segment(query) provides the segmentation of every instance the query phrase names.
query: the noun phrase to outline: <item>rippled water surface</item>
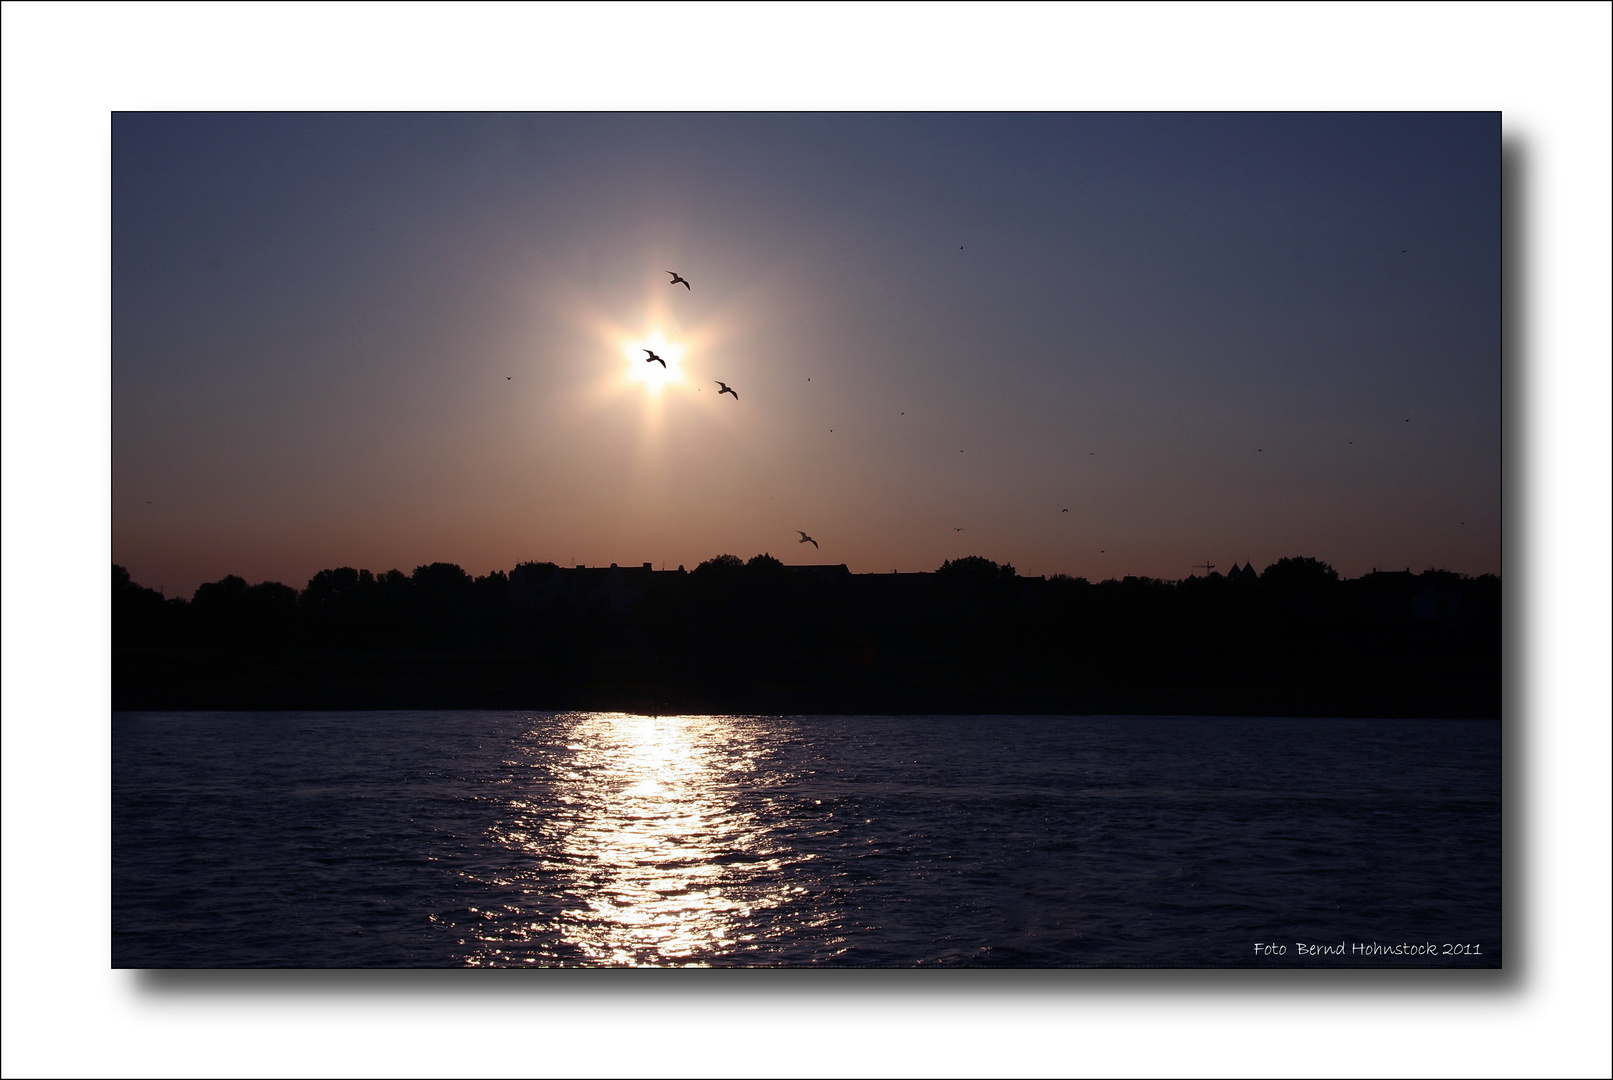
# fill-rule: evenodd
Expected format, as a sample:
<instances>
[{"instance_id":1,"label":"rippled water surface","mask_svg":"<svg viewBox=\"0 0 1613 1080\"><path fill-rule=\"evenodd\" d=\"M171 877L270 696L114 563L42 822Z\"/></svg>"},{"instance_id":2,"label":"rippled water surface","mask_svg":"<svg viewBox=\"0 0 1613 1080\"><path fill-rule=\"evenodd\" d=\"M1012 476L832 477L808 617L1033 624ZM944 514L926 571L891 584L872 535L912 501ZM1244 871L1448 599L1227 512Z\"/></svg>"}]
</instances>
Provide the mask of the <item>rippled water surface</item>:
<instances>
[{"instance_id":1,"label":"rippled water surface","mask_svg":"<svg viewBox=\"0 0 1613 1080\"><path fill-rule=\"evenodd\" d=\"M1498 722L1125 717L647 716L599 713L125 713L114 716L113 955L116 966L1067 965L1500 964L1500 730ZM1434 946L1435 956L1356 953L1369 944ZM1299 956L1297 944L1346 946L1344 956Z\"/></svg>"}]
</instances>

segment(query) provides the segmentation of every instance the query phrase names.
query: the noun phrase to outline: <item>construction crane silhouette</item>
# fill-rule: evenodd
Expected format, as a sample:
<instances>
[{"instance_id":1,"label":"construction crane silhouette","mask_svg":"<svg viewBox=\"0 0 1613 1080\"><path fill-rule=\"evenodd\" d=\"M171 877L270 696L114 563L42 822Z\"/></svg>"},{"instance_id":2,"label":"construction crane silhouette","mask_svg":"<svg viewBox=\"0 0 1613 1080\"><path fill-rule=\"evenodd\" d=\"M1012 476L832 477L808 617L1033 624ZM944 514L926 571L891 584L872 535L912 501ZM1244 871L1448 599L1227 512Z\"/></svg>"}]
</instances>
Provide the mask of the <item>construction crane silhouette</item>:
<instances>
[{"instance_id":1,"label":"construction crane silhouette","mask_svg":"<svg viewBox=\"0 0 1613 1080\"><path fill-rule=\"evenodd\" d=\"M1201 568L1205 569L1207 573L1211 571L1215 568L1215 564L1207 562L1203 564L1193 564L1192 569L1197 569Z\"/></svg>"}]
</instances>

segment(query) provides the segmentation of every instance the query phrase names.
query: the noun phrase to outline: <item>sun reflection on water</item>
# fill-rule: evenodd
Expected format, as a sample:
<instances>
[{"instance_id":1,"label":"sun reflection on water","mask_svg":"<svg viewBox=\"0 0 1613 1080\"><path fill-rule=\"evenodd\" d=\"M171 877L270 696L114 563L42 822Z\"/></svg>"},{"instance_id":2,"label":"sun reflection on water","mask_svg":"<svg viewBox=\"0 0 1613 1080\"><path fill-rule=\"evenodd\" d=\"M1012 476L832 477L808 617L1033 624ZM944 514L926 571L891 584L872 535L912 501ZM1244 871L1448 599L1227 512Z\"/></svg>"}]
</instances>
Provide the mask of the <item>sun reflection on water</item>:
<instances>
[{"instance_id":1,"label":"sun reflection on water","mask_svg":"<svg viewBox=\"0 0 1613 1080\"><path fill-rule=\"evenodd\" d=\"M754 722L734 717L577 714L562 743L537 736L517 752L533 782L492 830L499 847L511 854L511 865L495 878L521 899L499 912L477 912L470 964L505 966L519 964L643 965L700 964L744 950L758 915L805 891L793 872L810 856L793 855L770 837L757 812L758 792L779 781L767 772L766 749Z\"/></svg>"}]
</instances>

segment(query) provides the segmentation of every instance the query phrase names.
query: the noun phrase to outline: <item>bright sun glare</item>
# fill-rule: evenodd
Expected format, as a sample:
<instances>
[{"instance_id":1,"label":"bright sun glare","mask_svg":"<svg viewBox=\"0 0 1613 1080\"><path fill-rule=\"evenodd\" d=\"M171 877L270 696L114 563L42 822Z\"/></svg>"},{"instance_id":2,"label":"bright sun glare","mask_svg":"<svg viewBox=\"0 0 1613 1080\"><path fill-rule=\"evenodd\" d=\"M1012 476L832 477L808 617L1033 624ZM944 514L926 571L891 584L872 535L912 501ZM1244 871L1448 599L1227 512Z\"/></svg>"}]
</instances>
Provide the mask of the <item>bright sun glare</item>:
<instances>
[{"instance_id":1,"label":"bright sun glare","mask_svg":"<svg viewBox=\"0 0 1613 1080\"><path fill-rule=\"evenodd\" d=\"M681 363L684 353L683 346L667 341L658 328L651 331L641 339L623 341L620 347L627 360L629 380L642 383L649 394L658 394L666 385L683 382ZM648 358L645 350L651 350L665 361L665 366Z\"/></svg>"}]
</instances>

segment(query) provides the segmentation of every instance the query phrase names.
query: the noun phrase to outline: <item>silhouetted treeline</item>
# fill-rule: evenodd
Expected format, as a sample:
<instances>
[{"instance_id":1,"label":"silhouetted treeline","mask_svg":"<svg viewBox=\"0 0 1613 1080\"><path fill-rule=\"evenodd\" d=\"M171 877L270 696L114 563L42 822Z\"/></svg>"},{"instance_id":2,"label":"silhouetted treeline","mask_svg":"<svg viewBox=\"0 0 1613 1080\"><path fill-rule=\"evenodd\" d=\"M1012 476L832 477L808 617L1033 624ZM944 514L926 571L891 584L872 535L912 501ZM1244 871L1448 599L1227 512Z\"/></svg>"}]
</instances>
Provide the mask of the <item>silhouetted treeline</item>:
<instances>
[{"instance_id":1,"label":"silhouetted treeline","mask_svg":"<svg viewBox=\"0 0 1613 1080\"><path fill-rule=\"evenodd\" d=\"M639 567L571 568L533 562L478 578L444 562L381 574L348 568L320 571L301 592L273 581L251 586L234 575L199 587L190 600L165 599L113 566L114 707L122 708L572 708L784 712L1097 712L1400 716L1499 716L1501 696L1500 579L1442 572L1377 572L1348 581L1314 558L1282 559L1258 574L1250 566L1175 582L1134 577L1093 583L1076 577L1027 578L981 557L952 560L933 573L852 575L844 566L788 567L766 554L744 561L724 554L687 573Z\"/></svg>"}]
</instances>

